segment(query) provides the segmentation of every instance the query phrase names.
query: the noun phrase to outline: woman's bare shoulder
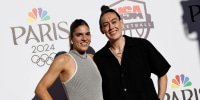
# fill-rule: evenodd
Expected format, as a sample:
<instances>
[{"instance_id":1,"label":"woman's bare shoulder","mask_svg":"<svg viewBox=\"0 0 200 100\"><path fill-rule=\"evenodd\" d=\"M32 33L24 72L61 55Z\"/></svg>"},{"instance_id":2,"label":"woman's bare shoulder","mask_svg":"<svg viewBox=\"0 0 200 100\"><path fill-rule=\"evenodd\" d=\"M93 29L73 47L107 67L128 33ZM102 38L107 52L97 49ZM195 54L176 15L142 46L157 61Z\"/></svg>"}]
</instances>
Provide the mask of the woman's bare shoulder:
<instances>
[{"instance_id":1,"label":"woman's bare shoulder","mask_svg":"<svg viewBox=\"0 0 200 100\"><path fill-rule=\"evenodd\" d=\"M71 63L73 60L71 56L69 54L65 53L66 54L62 54L55 58L54 61L55 62L61 63L64 64Z\"/></svg>"},{"instance_id":2,"label":"woman's bare shoulder","mask_svg":"<svg viewBox=\"0 0 200 100\"><path fill-rule=\"evenodd\" d=\"M93 56L95 55L91 54L87 54L93 59Z\"/></svg>"}]
</instances>

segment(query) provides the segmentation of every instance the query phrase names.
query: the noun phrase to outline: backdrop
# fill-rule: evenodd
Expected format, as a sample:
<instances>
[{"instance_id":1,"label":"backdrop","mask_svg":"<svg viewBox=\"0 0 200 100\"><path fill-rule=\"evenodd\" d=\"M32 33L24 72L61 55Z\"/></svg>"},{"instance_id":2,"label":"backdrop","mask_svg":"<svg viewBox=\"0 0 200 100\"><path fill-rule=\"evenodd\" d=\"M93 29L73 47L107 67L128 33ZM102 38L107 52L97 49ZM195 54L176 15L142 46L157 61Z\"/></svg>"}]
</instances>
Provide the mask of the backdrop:
<instances>
[{"instance_id":1,"label":"backdrop","mask_svg":"<svg viewBox=\"0 0 200 100\"><path fill-rule=\"evenodd\" d=\"M100 31L98 22L100 14L100 7L103 5L107 5L119 12L125 23L123 30L123 34L134 37L147 38L156 47L172 66L168 73L168 86L165 100L200 100L200 83L199 79L200 73L199 45L200 39L200 1L198 0L120 0L7 0L0 3L1 21L0 25L1 39L0 41L1 45L0 54L1 52L0 62L0 100L27 100L36 99L34 92L36 86L49 67L57 53L62 51L69 52L69 46L68 37L70 24L76 19L83 19L87 21L90 26L90 30L92 35L91 50L95 52L102 48L108 40ZM61 94L63 93L62 86L59 82L59 77L54 85L49 90L55 99L58 97L66 98ZM157 89L157 77L152 74L156 89ZM58 96L59 93L63 96ZM56 100L62 100L61 98Z\"/></svg>"}]
</instances>

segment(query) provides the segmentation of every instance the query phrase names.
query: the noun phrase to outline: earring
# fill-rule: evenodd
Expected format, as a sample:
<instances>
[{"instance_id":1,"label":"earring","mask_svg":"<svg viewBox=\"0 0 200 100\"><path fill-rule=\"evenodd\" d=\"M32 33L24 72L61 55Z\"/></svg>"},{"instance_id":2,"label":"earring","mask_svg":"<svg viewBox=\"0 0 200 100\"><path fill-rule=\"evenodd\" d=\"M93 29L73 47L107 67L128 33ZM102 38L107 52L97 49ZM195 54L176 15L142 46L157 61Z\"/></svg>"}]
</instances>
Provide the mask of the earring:
<instances>
[{"instance_id":1,"label":"earring","mask_svg":"<svg viewBox=\"0 0 200 100\"><path fill-rule=\"evenodd\" d=\"M70 40L71 44L73 44L72 40L71 42Z\"/></svg>"}]
</instances>

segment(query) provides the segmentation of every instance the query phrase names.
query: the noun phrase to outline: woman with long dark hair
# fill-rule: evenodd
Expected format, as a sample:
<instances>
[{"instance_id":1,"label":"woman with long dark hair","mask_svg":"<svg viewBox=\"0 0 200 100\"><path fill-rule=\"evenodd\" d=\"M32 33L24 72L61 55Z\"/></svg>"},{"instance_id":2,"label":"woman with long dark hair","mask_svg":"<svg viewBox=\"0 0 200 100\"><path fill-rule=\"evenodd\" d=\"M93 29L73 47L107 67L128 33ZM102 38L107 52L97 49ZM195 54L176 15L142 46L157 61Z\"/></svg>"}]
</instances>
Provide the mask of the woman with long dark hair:
<instances>
[{"instance_id":1,"label":"woman with long dark hair","mask_svg":"<svg viewBox=\"0 0 200 100\"><path fill-rule=\"evenodd\" d=\"M54 82L57 78L59 76L62 83L66 93L66 95L68 98L68 100L103 100L102 91L102 80L99 72L95 64L92 59L93 55L89 54L86 53L91 41L91 35L90 30L88 25L85 21L81 19L77 19L71 24L70 29L70 34L69 38L71 46L70 50L68 53L57 56L51 65L49 69L40 81L36 88L35 92L38 97L42 100L51 100L53 99L47 90Z\"/></svg>"}]
</instances>

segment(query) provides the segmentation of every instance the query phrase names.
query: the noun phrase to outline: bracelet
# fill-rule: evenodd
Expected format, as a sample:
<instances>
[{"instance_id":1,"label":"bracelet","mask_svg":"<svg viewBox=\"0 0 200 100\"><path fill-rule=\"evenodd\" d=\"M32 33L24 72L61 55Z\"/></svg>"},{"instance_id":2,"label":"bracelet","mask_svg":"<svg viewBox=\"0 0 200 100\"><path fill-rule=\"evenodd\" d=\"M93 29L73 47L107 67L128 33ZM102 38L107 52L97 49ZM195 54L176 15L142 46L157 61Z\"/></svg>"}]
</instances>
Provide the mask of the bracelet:
<instances>
[{"instance_id":1,"label":"bracelet","mask_svg":"<svg viewBox=\"0 0 200 100\"><path fill-rule=\"evenodd\" d=\"M159 100L164 100L160 98L159 98Z\"/></svg>"}]
</instances>

